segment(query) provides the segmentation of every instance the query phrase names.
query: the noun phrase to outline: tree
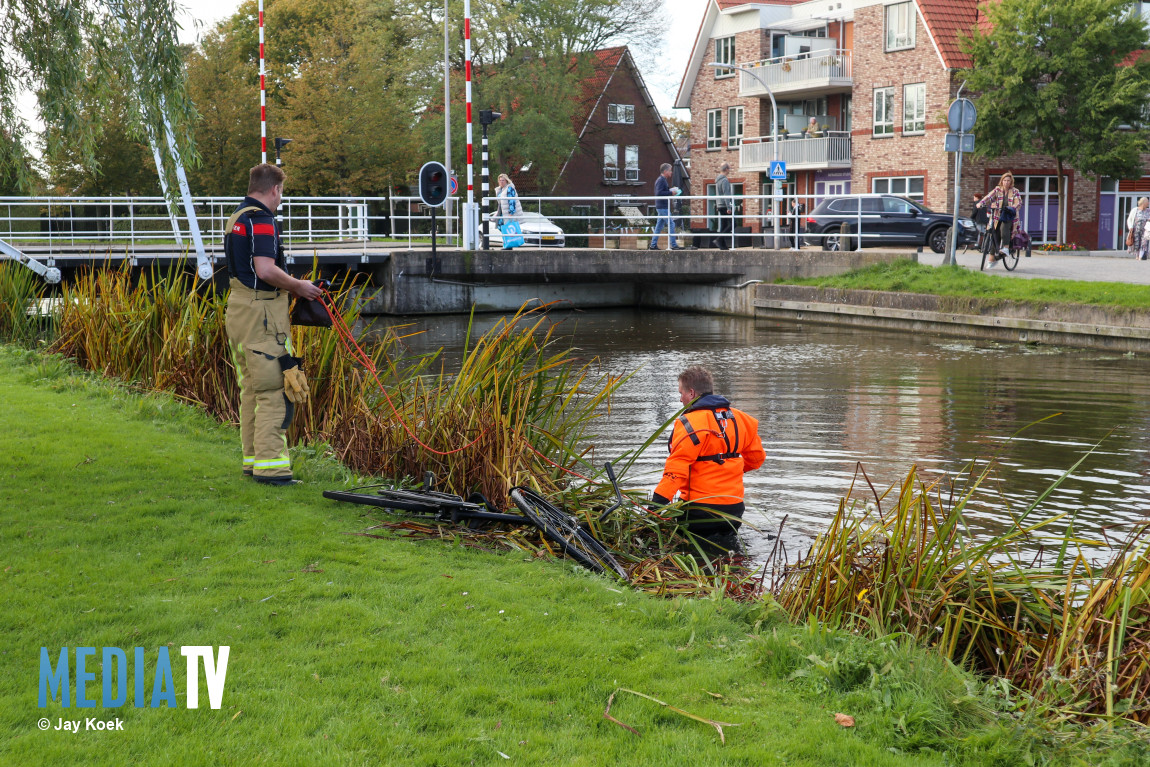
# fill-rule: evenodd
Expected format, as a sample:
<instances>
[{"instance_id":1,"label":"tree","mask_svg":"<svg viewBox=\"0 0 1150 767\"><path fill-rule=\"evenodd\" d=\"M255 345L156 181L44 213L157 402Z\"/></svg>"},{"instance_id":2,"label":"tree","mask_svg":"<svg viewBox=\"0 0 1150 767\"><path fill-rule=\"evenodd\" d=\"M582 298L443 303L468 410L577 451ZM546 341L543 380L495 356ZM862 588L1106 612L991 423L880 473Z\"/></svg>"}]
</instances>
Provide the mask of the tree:
<instances>
[{"instance_id":1,"label":"tree","mask_svg":"<svg viewBox=\"0 0 1150 767\"><path fill-rule=\"evenodd\" d=\"M689 118L685 119L676 117L663 115L662 120L669 134L672 141L677 144L683 140L690 137L691 122Z\"/></svg>"},{"instance_id":2,"label":"tree","mask_svg":"<svg viewBox=\"0 0 1150 767\"><path fill-rule=\"evenodd\" d=\"M242 195L246 191L250 168L260 161L260 135L258 85L258 23L256 2L249 0L240 5L236 13L205 34L199 47L190 53L187 60L187 96L196 106L198 116L193 128L202 157L200 165L189 172L189 182L197 195ZM271 117L277 116L274 108L269 110Z\"/></svg>"},{"instance_id":3,"label":"tree","mask_svg":"<svg viewBox=\"0 0 1150 767\"><path fill-rule=\"evenodd\" d=\"M95 164L100 121L116 89L133 95L139 105L139 120L132 128L143 134L145 124L162 137L163 114L169 118L176 142L176 150L187 163L197 158L188 129L194 113L184 95L182 57L176 44L175 0L103 0L93 3L76 0L8 0L0 4L0 38L5 41L4 55L0 57L0 132L10 140L0 141L0 166L14 165L21 188L28 188L34 179L25 143L30 128L14 106L20 92L36 92L38 117L52 129L46 135L47 150L54 155L73 150L86 167Z\"/></svg>"},{"instance_id":4,"label":"tree","mask_svg":"<svg viewBox=\"0 0 1150 767\"><path fill-rule=\"evenodd\" d=\"M982 5L990 23L961 42L973 61L970 69L960 74L977 95L979 154L985 156L1029 151L1054 158L1061 180L1068 165L1089 176L1127 177L1141 175L1140 153L1147 147L1146 133L1122 126L1141 126L1145 118L1142 110L1150 93L1150 59L1140 54L1147 46L1147 29L1127 0L1003 0ZM1060 209L1066 210L1065 184L1059 183ZM1065 241L1064 225L1060 217L1058 239Z\"/></svg>"},{"instance_id":5,"label":"tree","mask_svg":"<svg viewBox=\"0 0 1150 767\"><path fill-rule=\"evenodd\" d=\"M159 180L150 147L134 137L132 112L123 94L113 94L109 103L102 107L100 114L83 114L84 119L96 125L96 145L92 158L94 162L86 163L78 145L71 142L60 142L50 151L45 150L44 159L50 185L65 195L122 196L151 196L160 194ZM54 126L46 126L46 135L51 135Z\"/></svg>"}]
</instances>

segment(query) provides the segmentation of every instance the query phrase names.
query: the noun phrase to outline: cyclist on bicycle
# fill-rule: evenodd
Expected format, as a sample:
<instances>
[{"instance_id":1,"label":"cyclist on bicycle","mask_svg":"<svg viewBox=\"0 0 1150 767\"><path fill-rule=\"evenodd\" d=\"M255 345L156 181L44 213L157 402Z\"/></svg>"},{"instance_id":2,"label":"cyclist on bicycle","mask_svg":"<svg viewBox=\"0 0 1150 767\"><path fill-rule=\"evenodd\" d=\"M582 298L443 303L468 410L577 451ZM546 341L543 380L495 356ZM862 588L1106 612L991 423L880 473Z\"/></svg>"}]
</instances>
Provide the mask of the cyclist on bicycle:
<instances>
[{"instance_id":1,"label":"cyclist on bicycle","mask_svg":"<svg viewBox=\"0 0 1150 767\"><path fill-rule=\"evenodd\" d=\"M674 424L668 443L669 453L662 478L651 498L657 504L668 504L678 494L683 501L689 502L686 519L688 530L726 549L737 548L736 532L745 508L743 474L760 467L766 458L759 434L757 420L731 406L727 398L713 394L713 375L705 368L694 366L686 369L678 377L680 400L688 409Z\"/></svg>"},{"instance_id":2,"label":"cyclist on bicycle","mask_svg":"<svg viewBox=\"0 0 1150 767\"><path fill-rule=\"evenodd\" d=\"M1020 215L1022 204L1021 195L1014 186L1014 178L1011 172L1007 170L1000 178L998 185L976 205L977 210L989 206L990 216L990 229L998 231L999 257L1008 256L1012 239L1015 233L1021 231ZM993 254L989 254L988 268L995 266L999 259Z\"/></svg>"}]
</instances>

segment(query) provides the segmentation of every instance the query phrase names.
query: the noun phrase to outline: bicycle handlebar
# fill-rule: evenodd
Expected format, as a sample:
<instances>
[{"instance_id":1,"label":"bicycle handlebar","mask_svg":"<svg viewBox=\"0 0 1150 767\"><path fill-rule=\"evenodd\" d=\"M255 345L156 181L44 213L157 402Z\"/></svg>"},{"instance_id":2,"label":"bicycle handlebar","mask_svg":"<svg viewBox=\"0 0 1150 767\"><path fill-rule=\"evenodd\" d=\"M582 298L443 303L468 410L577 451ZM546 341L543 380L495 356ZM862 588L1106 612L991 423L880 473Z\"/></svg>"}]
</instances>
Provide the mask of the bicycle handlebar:
<instances>
[{"instance_id":1,"label":"bicycle handlebar","mask_svg":"<svg viewBox=\"0 0 1150 767\"><path fill-rule=\"evenodd\" d=\"M600 524L612 513L623 505L624 501L611 462L608 461L603 465L614 490L616 498L616 502L609 507L602 513L598 519Z\"/></svg>"}]
</instances>

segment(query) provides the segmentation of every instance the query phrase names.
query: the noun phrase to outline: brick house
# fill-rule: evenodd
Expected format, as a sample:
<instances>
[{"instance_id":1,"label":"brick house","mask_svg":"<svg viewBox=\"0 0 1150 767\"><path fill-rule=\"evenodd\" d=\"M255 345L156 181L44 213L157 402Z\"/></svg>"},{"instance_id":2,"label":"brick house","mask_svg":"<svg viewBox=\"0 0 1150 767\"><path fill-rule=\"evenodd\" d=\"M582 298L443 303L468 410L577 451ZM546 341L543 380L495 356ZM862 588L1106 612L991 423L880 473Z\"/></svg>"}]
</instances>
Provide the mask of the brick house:
<instances>
[{"instance_id":1,"label":"brick house","mask_svg":"<svg viewBox=\"0 0 1150 767\"><path fill-rule=\"evenodd\" d=\"M663 163L680 164L680 157L628 48L622 46L591 52L591 73L582 83L581 107L573 118L578 141L566 158L550 194L574 197L594 197L622 199L652 195L655 180ZM571 202L574 207L589 207L598 213L599 204Z\"/></svg>"},{"instance_id":2,"label":"brick house","mask_svg":"<svg viewBox=\"0 0 1150 767\"><path fill-rule=\"evenodd\" d=\"M721 162L732 165L731 180L747 194L770 195L767 171L775 154L787 163L788 176L783 193L806 196L809 209L825 196L850 192L890 192L915 198L937 210L952 211L955 155L943 151L947 109L959 87L957 71L970 63L959 47L959 35L980 22L979 0L706 0L706 11L674 106L692 109L691 145L697 190L711 190ZM1057 172L1051 158L1021 154L1008 157L964 160L960 208L966 214L972 194L989 192L1004 170L1012 170L1024 199L1023 222L1036 242L1054 241L1060 216ZM1067 239L1091 248L1120 248L1125 213L1140 193L1150 189L1150 179L1090 179L1072 170L1063 180L1068 192ZM777 131L772 129L770 101L765 87L748 73L710 68L708 62L731 63L750 68L770 85L778 104ZM745 223L758 231L759 200L747 200ZM699 202L692 208L695 216L712 216L712 205Z\"/></svg>"}]
</instances>

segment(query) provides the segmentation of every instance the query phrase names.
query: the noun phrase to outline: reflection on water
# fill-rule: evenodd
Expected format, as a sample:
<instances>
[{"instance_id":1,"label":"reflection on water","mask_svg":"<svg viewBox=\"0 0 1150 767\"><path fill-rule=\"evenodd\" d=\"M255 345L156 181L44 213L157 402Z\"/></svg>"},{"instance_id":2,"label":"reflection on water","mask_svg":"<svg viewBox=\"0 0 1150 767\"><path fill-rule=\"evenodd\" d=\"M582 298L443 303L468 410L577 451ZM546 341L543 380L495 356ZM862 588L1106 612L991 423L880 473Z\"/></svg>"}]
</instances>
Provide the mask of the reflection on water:
<instances>
[{"instance_id":1,"label":"reflection on water","mask_svg":"<svg viewBox=\"0 0 1150 767\"><path fill-rule=\"evenodd\" d=\"M766 532L788 514L789 539L816 534L833 514L861 462L879 491L903 479L913 463L930 475L960 471L970 460L998 453L1002 466L997 477L968 506L967 520L973 529L1001 529L1007 509L1022 511L1091 449L1097 448L1043 503L1048 514L1073 511L1075 531L1105 532L1112 540L1147 518L1150 507L1147 455L1150 444L1150 363L1144 359L1095 351L960 341L924 336L691 314L618 310L553 315L566 339L586 358L598 358L606 373L634 372L596 428L595 455L598 462L636 448L678 409L676 374L690 364L704 364L716 374L716 391L758 419L768 456L763 468L747 475L747 521ZM447 370L457 367L467 326L466 316L404 319L426 332L410 341L417 352L442 347ZM627 485L655 486L666 454L663 441L655 442L625 479ZM749 549L762 556L766 540L748 529ZM477 318L476 333L488 329L498 318ZM1020 428L1060 413L1010 439Z\"/></svg>"}]
</instances>

